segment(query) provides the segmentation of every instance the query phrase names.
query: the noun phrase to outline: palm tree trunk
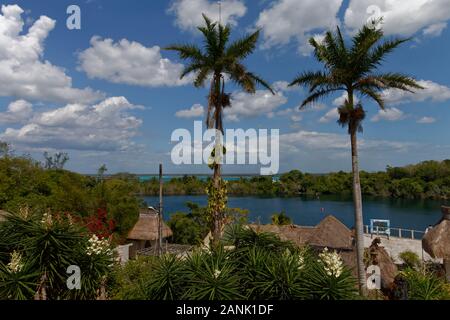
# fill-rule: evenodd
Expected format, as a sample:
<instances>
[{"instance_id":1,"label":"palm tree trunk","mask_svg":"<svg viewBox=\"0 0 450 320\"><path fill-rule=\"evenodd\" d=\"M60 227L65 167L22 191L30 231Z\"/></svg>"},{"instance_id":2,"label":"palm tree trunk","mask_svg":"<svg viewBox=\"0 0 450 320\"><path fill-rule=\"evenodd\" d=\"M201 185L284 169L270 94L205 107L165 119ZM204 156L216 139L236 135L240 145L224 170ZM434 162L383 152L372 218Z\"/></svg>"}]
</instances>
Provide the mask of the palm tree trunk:
<instances>
[{"instance_id":1,"label":"palm tree trunk","mask_svg":"<svg viewBox=\"0 0 450 320\"><path fill-rule=\"evenodd\" d=\"M352 128L350 133L351 137L352 167L353 177L353 192L355 216L355 228L356 244L357 262L359 293L364 296L366 289L366 279L365 268L363 259L364 255L364 240L363 223L362 200L361 187L360 180L358 159L357 140L357 132L356 128Z\"/></svg>"},{"instance_id":2,"label":"palm tree trunk","mask_svg":"<svg viewBox=\"0 0 450 320\"><path fill-rule=\"evenodd\" d=\"M221 94L221 74L215 74L214 79L214 84L215 104L214 126L216 130L216 144L215 155L217 159L219 149L220 147L220 155L223 148L221 145L218 149L219 140L219 132L222 132L222 127L221 110L222 106L221 103L222 99ZM213 238L213 244L216 245L220 241L221 231L221 213L217 205L215 210L213 218L213 230L212 234ZM221 177L221 163L215 163L214 167L213 178L214 187L217 191L220 189Z\"/></svg>"}]
</instances>

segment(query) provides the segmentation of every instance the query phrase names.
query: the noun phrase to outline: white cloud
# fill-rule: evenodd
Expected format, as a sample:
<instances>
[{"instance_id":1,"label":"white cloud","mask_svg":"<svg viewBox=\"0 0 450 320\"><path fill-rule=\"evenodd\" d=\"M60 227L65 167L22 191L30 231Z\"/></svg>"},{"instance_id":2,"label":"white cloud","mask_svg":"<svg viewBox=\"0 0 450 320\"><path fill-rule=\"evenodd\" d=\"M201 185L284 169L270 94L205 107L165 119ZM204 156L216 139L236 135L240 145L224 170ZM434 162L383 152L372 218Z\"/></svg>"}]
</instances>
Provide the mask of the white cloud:
<instances>
[{"instance_id":1,"label":"white cloud","mask_svg":"<svg viewBox=\"0 0 450 320\"><path fill-rule=\"evenodd\" d=\"M131 115L127 111L142 107L130 104L125 97L111 97L95 105L72 104L53 110L35 114L25 125L18 129L8 128L0 135L0 139L22 147L35 148L46 148L70 150L113 151L122 151L133 147L134 143L129 140L136 135L138 129L143 121Z\"/></svg>"},{"instance_id":2,"label":"white cloud","mask_svg":"<svg viewBox=\"0 0 450 320\"><path fill-rule=\"evenodd\" d=\"M275 111L279 107L287 102L287 98L280 92L274 95L267 90L257 90L255 94L251 94L243 92L237 92L232 95L231 108L225 109L225 115L227 120L232 121L238 121L242 118L247 118L256 117L262 115L266 115L270 117L271 113Z\"/></svg>"},{"instance_id":3,"label":"white cloud","mask_svg":"<svg viewBox=\"0 0 450 320\"><path fill-rule=\"evenodd\" d=\"M443 22L439 23L433 24L423 30L423 33L425 36L438 37L442 34L443 30L447 27L447 23L446 22Z\"/></svg>"},{"instance_id":4,"label":"white cloud","mask_svg":"<svg viewBox=\"0 0 450 320\"><path fill-rule=\"evenodd\" d=\"M217 1L199 0L175 0L169 9L168 12L175 15L176 19L175 22L176 26L183 30L194 32L197 32L197 27L204 24L202 13L206 14L211 19L214 21L219 21L219 9ZM236 25L239 18L243 17L246 13L247 9L243 1L239 0L222 0L222 23L225 24Z\"/></svg>"},{"instance_id":5,"label":"white cloud","mask_svg":"<svg viewBox=\"0 0 450 320\"><path fill-rule=\"evenodd\" d=\"M319 119L320 124L321 123L328 123L332 121L336 121L339 119L339 115L338 108L334 108L329 111L323 116Z\"/></svg>"},{"instance_id":6,"label":"white cloud","mask_svg":"<svg viewBox=\"0 0 450 320\"><path fill-rule=\"evenodd\" d=\"M295 122L299 122L304 118L300 115L292 115L291 118L292 121Z\"/></svg>"},{"instance_id":7,"label":"white cloud","mask_svg":"<svg viewBox=\"0 0 450 320\"><path fill-rule=\"evenodd\" d=\"M27 120L32 116L33 110L32 104L27 101L23 100L17 100L9 104L6 112L0 112L0 123L10 123L14 124L21 123Z\"/></svg>"},{"instance_id":8,"label":"white cloud","mask_svg":"<svg viewBox=\"0 0 450 320\"><path fill-rule=\"evenodd\" d=\"M428 117L427 116L420 118L417 122L417 123L422 124L431 124L436 122L436 119L432 117Z\"/></svg>"},{"instance_id":9,"label":"white cloud","mask_svg":"<svg viewBox=\"0 0 450 320\"><path fill-rule=\"evenodd\" d=\"M303 152L303 149L333 151L331 152L350 150L350 139L348 134L338 134L301 130L296 132L280 135L280 143L294 152ZM405 151L415 143L405 142L389 141L381 140L359 139L358 146L360 150L384 150L389 149L399 151Z\"/></svg>"},{"instance_id":10,"label":"white cloud","mask_svg":"<svg viewBox=\"0 0 450 320\"><path fill-rule=\"evenodd\" d=\"M416 89L414 93L405 92L397 89L390 89L383 92L383 97L386 102L394 105L415 102L423 102L429 100L433 102L441 102L445 101L450 100L450 88L446 86L438 84L428 80L419 80L418 82L420 86L426 88L422 90Z\"/></svg>"},{"instance_id":11,"label":"white cloud","mask_svg":"<svg viewBox=\"0 0 450 320\"><path fill-rule=\"evenodd\" d=\"M89 88L77 89L72 87L72 79L66 74L64 69L53 65L48 61L43 59L44 51L44 43L50 32L55 26L55 21L46 16L42 16L32 24L28 31L24 33L24 27L25 23L22 17L23 10L18 5L2 5L0 17L0 96L10 96L30 100L65 102L71 102L76 101L86 103L90 103L101 99L104 95Z\"/></svg>"},{"instance_id":12,"label":"white cloud","mask_svg":"<svg viewBox=\"0 0 450 320\"><path fill-rule=\"evenodd\" d=\"M442 30L445 27L441 24L450 19L450 0L351 0L350 4L345 13L345 25L352 32L358 29L370 19L383 16L383 29L387 35L391 35L396 34L404 36L410 36L425 28L431 28L427 34L434 35Z\"/></svg>"},{"instance_id":13,"label":"white cloud","mask_svg":"<svg viewBox=\"0 0 450 320\"><path fill-rule=\"evenodd\" d=\"M285 45L294 40L297 42L299 52L306 55L310 53L311 49L307 42L309 37L314 36L320 39L321 35L316 30L334 28L340 23L337 15L343 0L328 0L324 1L310 0L278 0L273 2L269 8L261 12L256 23L257 27L262 28L264 39L264 48L269 48L274 46Z\"/></svg>"},{"instance_id":14,"label":"white cloud","mask_svg":"<svg viewBox=\"0 0 450 320\"><path fill-rule=\"evenodd\" d=\"M160 46L146 47L137 42L131 42L125 39L120 40L116 43L111 39L102 39L98 37L93 37L90 42L92 46L79 54L80 69L87 73L90 78L96 78L106 80L111 82L150 87L171 86L177 86L184 85L190 82L191 78L188 76L182 79L180 77L184 67L182 64L173 62L168 59L161 57Z\"/></svg>"},{"instance_id":15,"label":"white cloud","mask_svg":"<svg viewBox=\"0 0 450 320\"><path fill-rule=\"evenodd\" d=\"M177 111L175 115L179 118L197 118L201 117L204 113L204 108L202 105L198 104L194 104L190 109Z\"/></svg>"},{"instance_id":16,"label":"white cloud","mask_svg":"<svg viewBox=\"0 0 450 320\"><path fill-rule=\"evenodd\" d=\"M397 121L405 119L406 116L404 112L396 108L388 108L384 110L380 109L378 113L370 120L373 122L378 122L383 120L388 121Z\"/></svg>"},{"instance_id":17,"label":"white cloud","mask_svg":"<svg viewBox=\"0 0 450 320\"><path fill-rule=\"evenodd\" d=\"M348 98L348 95L345 91L341 96L333 100L333 105L337 107L340 107L344 105L347 98ZM359 103L359 98L356 96L354 96L354 103Z\"/></svg>"}]
</instances>

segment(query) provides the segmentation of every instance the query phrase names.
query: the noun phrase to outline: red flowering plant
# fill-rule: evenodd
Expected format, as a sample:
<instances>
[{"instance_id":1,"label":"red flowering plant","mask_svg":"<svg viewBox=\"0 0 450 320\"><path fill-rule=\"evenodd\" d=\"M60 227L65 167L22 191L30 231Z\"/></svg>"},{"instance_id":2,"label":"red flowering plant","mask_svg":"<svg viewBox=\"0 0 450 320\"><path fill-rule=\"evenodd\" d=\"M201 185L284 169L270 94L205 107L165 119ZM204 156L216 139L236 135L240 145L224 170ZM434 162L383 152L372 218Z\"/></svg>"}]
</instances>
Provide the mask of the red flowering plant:
<instances>
[{"instance_id":1,"label":"red flowering plant","mask_svg":"<svg viewBox=\"0 0 450 320\"><path fill-rule=\"evenodd\" d=\"M111 237L116 227L116 222L112 219L108 219L107 210L103 208L97 209L97 214L92 215L84 219L84 223L89 231L94 234L100 239L107 239Z\"/></svg>"}]
</instances>

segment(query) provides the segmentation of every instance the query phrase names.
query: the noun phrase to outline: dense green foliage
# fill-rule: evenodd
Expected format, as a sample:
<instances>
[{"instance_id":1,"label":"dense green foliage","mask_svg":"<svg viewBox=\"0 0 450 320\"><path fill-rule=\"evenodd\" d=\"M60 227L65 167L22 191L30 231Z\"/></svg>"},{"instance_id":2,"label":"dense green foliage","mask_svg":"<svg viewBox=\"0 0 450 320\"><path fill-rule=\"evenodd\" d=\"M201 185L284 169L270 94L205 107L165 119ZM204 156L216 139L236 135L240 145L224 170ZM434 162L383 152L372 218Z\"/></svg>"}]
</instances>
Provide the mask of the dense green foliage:
<instances>
[{"instance_id":1,"label":"dense green foliage","mask_svg":"<svg viewBox=\"0 0 450 320\"><path fill-rule=\"evenodd\" d=\"M0 299L24 300L34 298L36 294L42 299L58 300L63 299L95 299L108 274L111 270L114 257L108 241L97 239L72 221L68 216L32 213L24 209L18 213L7 216L5 221L0 223L0 239L2 239L0 261ZM80 290L70 290L67 285L69 266L78 266L82 271Z\"/></svg>"},{"instance_id":2,"label":"dense green foliage","mask_svg":"<svg viewBox=\"0 0 450 320\"><path fill-rule=\"evenodd\" d=\"M195 203L188 202L186 204L189 210L188 213L179 212L172 214L167 223L173 232L171 242L179 244L185 244L198 245L204 240L211 228L212 221L209 218L206 207L202 207ZM249 211L238 208L225 208L225 218L227 222L246 223Z\"/></svg>"},{"instance_id":3,"label":"dense green foliage","mask_svg":"<svg viewBox=\"0 0 450 320\"><path fill-rule=\"evenodd\" d=\"M282 300L317 299L352 299L357 297L356 284L349 271L335 253L325 251L318 255L307 248L299 249L289 242L282 241L274 234L257 232L249 228L234 225L227 230L220 246L211 251L198 249L184 258L168 255L153 258L150 264L143 261L129 263L123 270L134 269L138 263L138 270L144 270L142 277L132 271L131 277L138 290L131 290L128 284L131 279L123 280L125 271L118 272L120 280L115 282L116 297L126 299L174 300L180 299L195 300L235 300L239 299L258 300L266 300L271 299ZM329 258L335 256L335 260Z\"/></svg>"},{"instance_id":4,"label":"dense green foliage","mask_svg":"<svg viewBox=\"0 0 450 320\"><path fill-rule=\"evenodd\" d=\"M283 226L284 225L290 225L292 224L292 220L289 216L288 217L284 211L278 214L273 214L271 218L272 224L275 225Z\"/></svg>"},{"instance_id":5,"label":"dense green foliage","mask_svg":"<svg viewBox=\"0 0 450 320\"><path fill-rule=\"evenodd\" d=\"M403 277L405 278L408 284L408 298L411 300L450 300L450 288L448 284L446 284L445 280L439 277L425 269L421 270L417 270L409 268L402 272Z\"/></svg>"},{"instance_id":6,"label":"dense green foliage","mask_svg":"<svg viewBox=\"0 0 450 320\"><path fill-rule=\"evenodd\" d=\"M370 173L364 171L360 173L361 178L362 194L369 196L376 196L398 198L405 198L450 199L450 160L440 161L427 161L414 165L403 167L387 167L387 171ZM345 172L339 172L320 175L316 174L309 174L295 170L281 175L278 181L274 181L272 177L262 177L242 178L237 181L228 181L227 187L229 195L282 196L311 195L315 196L320 194L351 195L352 191L352 174ZM181 178L175 178L165 183L165 195L196 195L203 194L207 182L188 176ZM148 195L156 195L159 189L157 180L151 180L138 184L138 193Z\"/></svg>"},{"instance_id":7,"label":"dense green foliage","mask_svg":"<svg viewBox=\"0 0 450 320\"><path fill-rule=\"evenodd\" d=\"M415 268L419 267L421 264L421 260L418 255L414 252L409 250L402 252L399 255L399 257L403 262L406 267L414 269Z\"/></svg>"},{"instance_id":8,"label":"dense green foliage","mask_svg":"<svg viewBox=\"0 0 450 320\"><path fill-rule=\"evenodd\" d=\"M115 177L105 180L98 177L89 177L62 169L45 169L42 164L29 158L7 156L0 159L0 209L16 213L21 207L28 207L32 211L40 212L48 210L59 213L70 213L75 216L82 217L87 217L96 213L97 209L102 208L106 209L110 218L116 222L115 233L120 236L124 236L137 220L140 202L135 195L136 185L134 180L115 178Z\"/></svg>"}]
</instances>

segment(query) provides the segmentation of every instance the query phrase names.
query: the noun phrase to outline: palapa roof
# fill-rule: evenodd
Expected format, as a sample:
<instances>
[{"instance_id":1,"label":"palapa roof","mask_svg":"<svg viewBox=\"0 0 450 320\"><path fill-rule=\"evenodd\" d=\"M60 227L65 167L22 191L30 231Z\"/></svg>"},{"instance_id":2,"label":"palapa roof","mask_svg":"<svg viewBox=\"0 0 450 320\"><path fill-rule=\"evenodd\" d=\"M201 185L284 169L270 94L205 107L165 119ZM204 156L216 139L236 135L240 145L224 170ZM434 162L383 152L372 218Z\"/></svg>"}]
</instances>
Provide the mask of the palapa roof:
<instances>
[{"instance_id":1,"label":"palapa roof","mask_svg":"<svg viewBox=\"0 0 450 320\"><path fill-rule=\"evenodd\" d=\"M139 219L135 225L129 233L126 239L133 240L158 240L158 215L154 209L150 209L148 210L141 210L140 213ZM163 220L162 223L162 238L166 238L172 236L173 232L166 224Z\"/></svg>"},{"instance_id":2,"label":"palapa roof","mask_svg":"<svg viewBox=\"0 0 450 320\"><path fill-rule=\"evenodd\" d=\"M436 258L443 258L450 259L450 207L442 207L443 219L426 233L422 240L422 244L423 248L431 257Z\"/></svg>"},{"instance_id":3,"label":"palapa roof","mask_svg":"<svg viewBox=\"0 0 450 320\"><path fill-rule=\"evenodd\" d=\"M268 225L251 225L252 228L257 231L273 233L277 234L281 240L288 240L299 246L309 245L315 247L350 250L353 248L352 243L352 232L341 222L333 216L329 215L314 227L310 227L293 225L284 226Z\"/></svg>"},{"instance_id":4,"label":"palapa roof","mask_svg":"<svg viewBox=\"0 0 450 320\"><path fill-rule=\"evenodd\" d=\"M310 245L319 247L323 247L345 249L352 249L352 233L350 229L346 227L343 223L333 216L330 215L325 218L316 226L314 231L312 235L308 241Z\"/></svg>"}]
</instances>

